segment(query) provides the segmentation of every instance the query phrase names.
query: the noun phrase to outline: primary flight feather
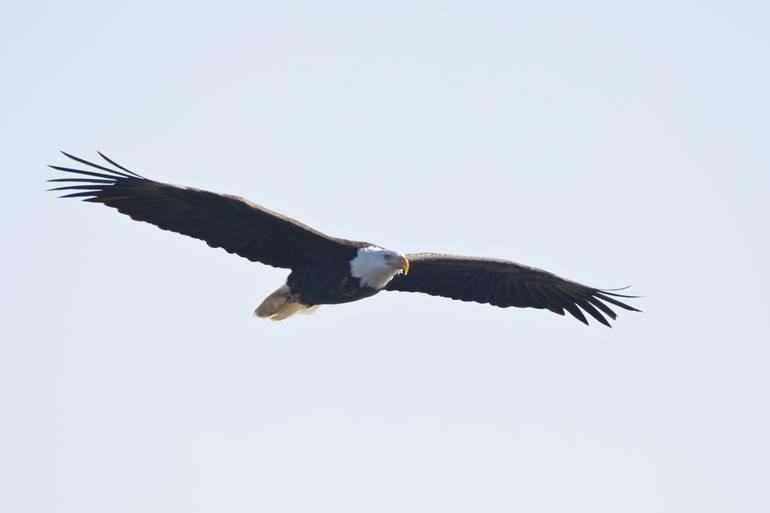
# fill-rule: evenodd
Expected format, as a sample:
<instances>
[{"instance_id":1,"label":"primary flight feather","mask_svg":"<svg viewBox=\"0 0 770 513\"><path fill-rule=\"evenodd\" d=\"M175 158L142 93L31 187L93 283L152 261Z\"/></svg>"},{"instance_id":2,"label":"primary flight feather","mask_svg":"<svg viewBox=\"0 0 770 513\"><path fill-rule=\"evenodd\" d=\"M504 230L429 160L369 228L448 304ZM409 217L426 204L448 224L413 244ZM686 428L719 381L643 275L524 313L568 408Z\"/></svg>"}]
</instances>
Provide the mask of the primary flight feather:
<instances>
[{"instance_id":1,"label":"primary flight feather","mask_svg":"<svg viewBox=\"0 0 770 513\"><path fill-rule=\"evenodd\" d=\"M106 164L101 165L64 153L69 158L94 170L88 170L59 166L49 166L56 170L77 175L49 180L66 184L50 190L67 192L64 196L105 204L134 219L205 241L210 247L221 248L252 261L291 270L286 282L263 301L254 313L259 317L281 320L300 312L308 312L323 304L336 304L354 301L375 295L382 290L416 292L503 307L529 307L549 310L560 315L566 311L583 323L589 324L584 312L606 326L610 326L607 318L615 319L616 315L610 305L632 311L640 311L618 299L637 297L583 285L542 270L505 260L425 253L405 255L370 243L331 237L295 220L236 196L156 182L127 169L100 153Z\"/></svg>"}]
</instances>

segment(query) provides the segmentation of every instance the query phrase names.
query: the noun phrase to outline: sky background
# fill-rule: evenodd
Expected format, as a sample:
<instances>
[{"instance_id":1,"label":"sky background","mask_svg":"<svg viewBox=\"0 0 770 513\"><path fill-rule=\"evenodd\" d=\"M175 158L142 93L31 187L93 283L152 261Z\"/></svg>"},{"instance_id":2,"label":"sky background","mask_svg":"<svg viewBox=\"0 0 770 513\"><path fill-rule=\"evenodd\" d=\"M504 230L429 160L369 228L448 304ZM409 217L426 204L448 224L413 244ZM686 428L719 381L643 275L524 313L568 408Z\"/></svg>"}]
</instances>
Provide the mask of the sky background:
<instances>
[{"instance_id":1,"label":"sky background","mask_svg":"<svg viewBox=\"0 0 770 513\"><path fill-rule=\"evenodd\" d=\"M3 173L0 377L0 510L11 512L465 512L765 512L770 510L770 388L769 97L770 9L766 2L240 2L30 2L6 5L0 26ZM252 311L287 275L129 219L101 206L54 199L43 180L58 176L44 165L66 163L58 149L93 158L97 149L152 179L236 193L337 236L370 241L408 253L428 250L515 259L600 288L632 285L644 314L623 312L612 330L535 310L501 309L414 294L390 293L277 323L253 319Z\"/></svg>"}]
</instances>

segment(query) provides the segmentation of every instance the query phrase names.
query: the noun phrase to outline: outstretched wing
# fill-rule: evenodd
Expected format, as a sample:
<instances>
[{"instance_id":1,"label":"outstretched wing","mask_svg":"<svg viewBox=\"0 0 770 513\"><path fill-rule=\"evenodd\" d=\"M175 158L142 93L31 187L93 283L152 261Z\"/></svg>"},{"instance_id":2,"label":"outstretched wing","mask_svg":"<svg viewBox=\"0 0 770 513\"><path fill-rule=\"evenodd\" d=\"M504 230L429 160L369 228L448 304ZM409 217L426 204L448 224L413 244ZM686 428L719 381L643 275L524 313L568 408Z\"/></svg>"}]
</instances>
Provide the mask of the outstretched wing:
<instances>
[{"instance_id":1,"label":"outstretched wing","mask_svg":"<svg viewBox=\"0 0 770 513\"><path fill-rule=\"evenodd\" d=\"M549 310L563 316L565 310L583 323L588 324L584 311L604 325L611 326L604 315L614 320L617 315L606 303L631 311L640 311L615 298L635 298L610 291L593 288L562 278L545 271L504 260L425 253L406 255L409 262L409 274L396 276L386 285L386 290L417 292L459 300L490 304L501 307L529 307Z\"/></svg>"},{"instance_id":2,"label":"outstretched wing","mask_svg":"<svg viewBox=\"0 0 770 513\"><path fill-rule=\"evenodd\" d=\"M236 196L220 194L198 189L176 186L147 179L125 168L99 153L111 167L102 166L64 153L69 158L81 164L95 168L97 172L58 166L49 166L54 169L79 176L53 179L48 182L63 182L67 184L50 190L69 192L62 197L81 198L85 201L102 203L138 221L145 221L161 228L203 240L211 247L222 248L252 261L283 268L291 268L322 263L339 252L360 244L327 236L297 221Z\"/></svg>"}]
</instances>

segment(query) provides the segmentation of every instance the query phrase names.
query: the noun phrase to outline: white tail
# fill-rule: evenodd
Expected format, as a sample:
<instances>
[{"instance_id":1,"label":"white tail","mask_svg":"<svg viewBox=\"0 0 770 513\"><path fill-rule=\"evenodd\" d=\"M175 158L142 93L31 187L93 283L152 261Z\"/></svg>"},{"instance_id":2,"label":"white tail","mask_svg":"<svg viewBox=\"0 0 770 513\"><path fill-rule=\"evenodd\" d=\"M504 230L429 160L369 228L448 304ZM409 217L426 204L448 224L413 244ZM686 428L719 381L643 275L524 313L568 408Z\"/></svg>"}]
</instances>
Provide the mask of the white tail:
<instances>
[{"instance_id":1,"label":"white tail","mask_svg":"<svg viewBox=\"0 0 770 513\"><path fill-rule=\"evenodd\" d=\"M284 284L266 298L263 301L254 312L255 316L276 321L283 320L299 312L309 314L316 310L318 305L308 306L299 302L299 298L293 295L287 284Z\"/></svg>"}]
</instances>

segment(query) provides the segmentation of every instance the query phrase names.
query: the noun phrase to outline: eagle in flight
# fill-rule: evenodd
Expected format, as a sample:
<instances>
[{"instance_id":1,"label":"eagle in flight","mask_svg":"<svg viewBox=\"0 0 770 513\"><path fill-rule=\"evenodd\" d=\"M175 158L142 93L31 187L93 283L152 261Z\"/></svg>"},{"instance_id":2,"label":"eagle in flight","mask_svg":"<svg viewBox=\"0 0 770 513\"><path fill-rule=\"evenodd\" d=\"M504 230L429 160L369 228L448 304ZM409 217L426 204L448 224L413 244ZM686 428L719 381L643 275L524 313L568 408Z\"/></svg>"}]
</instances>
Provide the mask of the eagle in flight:
<instances>
[{"instance_id":1,"label":"eagle in flight","mask_svg":"<svg viewBox=\"0 0 770 513\"><path fill-rule=\"evenodd\" d=\"M417 292L459 300L509 307L545 309L560 315L566 311L583 323L589 324L584 312L606 326L617 317L610 305L631 311L640 311L618 299L636 298L611 290L589 287L542 270L506 260L429 253L403 254L371 243L331 237L293 219L239 197L154 181L127 169L100 153L106 164L96 164L63 152L65 156L88 168L84 169L56 166L50 168L75 175L49 180L66 184L49 190L66 192L63 197L105 204L134 219L205 241L211 247L220 248L255 262L291 270L285 283L267 297L255 310L256 317L283 320L299 312L309 313L320 305L346 303L372 296L382 291Z\"/></svg>"}]
</instances>

